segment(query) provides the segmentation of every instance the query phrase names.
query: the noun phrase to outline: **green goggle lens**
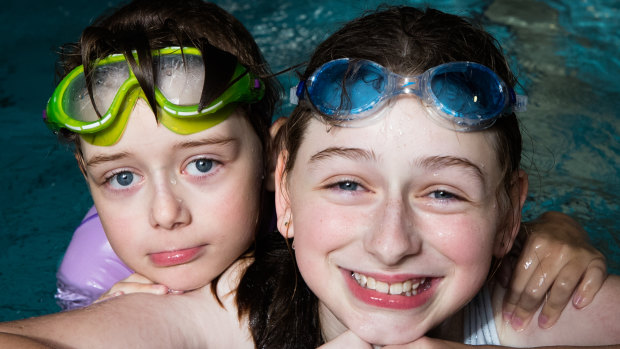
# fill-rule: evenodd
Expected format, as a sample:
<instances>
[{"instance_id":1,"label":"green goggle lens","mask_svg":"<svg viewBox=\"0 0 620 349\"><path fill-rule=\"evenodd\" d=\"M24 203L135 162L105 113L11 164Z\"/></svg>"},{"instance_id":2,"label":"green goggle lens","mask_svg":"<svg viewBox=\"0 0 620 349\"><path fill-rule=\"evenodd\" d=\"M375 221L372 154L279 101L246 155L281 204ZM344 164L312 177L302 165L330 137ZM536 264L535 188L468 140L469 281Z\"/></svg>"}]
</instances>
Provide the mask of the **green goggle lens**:
<instances>
[{"instance_id":1,"label":"green goggle lens","mask_svg":"<svg viewBox=\"0 0 620 349\"><path fill-rule=\"evenodd\" d=\"M120 139L131 110L138 98L145 98L136 78L123 55L117 54L107 57L97 62L92 72L92 86L93 98L101 117L96 112L88 92L83 66L78 66L63 79L54 92L48 103L46 111L46 124L53 130L64 128L80 134L88 142L97 145L111 145ZM199 50L192 48L167 48L151 52L156 69L155 96L161 123L174 132L181 134L191 134L211 127L227 118L239 102L252 103L260 100L264 93L264 86L261 81L246 70L241 64L237 65L227 88L221 95L203 109L198 109L202 93L205 69Z\"/></svg>"}]
</instances>

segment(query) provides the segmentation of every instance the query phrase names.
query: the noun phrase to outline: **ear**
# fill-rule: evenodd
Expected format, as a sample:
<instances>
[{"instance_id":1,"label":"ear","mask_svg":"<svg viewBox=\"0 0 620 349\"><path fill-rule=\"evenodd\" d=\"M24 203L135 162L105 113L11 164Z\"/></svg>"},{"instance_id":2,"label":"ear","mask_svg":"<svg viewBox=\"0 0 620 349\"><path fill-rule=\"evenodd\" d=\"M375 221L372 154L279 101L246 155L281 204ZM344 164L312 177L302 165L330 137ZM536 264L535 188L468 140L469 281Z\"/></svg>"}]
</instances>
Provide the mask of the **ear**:
<instances>
[{"instance_id":1,"label":"ear","mask_svg":"<svg viewBox=\"0 0 620 349\"><path fill-rule=\"evenodd\" d=\"M510 201L511 203L510 210L506 216L506 221L503 229L499 229L494 243L494 256L498 258L502 257L510 251L519 231L522 219L521 214L527 195L529 183L527 172L520 170L514 174L511 184L510 193Z\"/></svg>"},{"instance_id":2,"label":"ear","mask_svg":"<svg viewBox=\"0 0 620 349\"><path fill-rule=\"evenodd\" d=\"M266 190L274 192L275 188L275 170L279 148L276 142L276 136L281 127L285 124L287 118L281 117L274 121L269 130L271 141L272 146L270 147L267 162L268 160L268 172L265 177L265 186Z\"/></svg>"},{"instance_id":3,"label":"ear","mask_svg":"<svg viewBox=\"0 0 620 349\"><path fill-rule=\"evenodd\" d=\"M285 150L281 150L277 158L277 162L275 172L275 200L277 219L277 227L279 232L286 238L290 238L294 237L294 233L291 209L288 194L287 177L284 170L288 156L288 152Z\"/></svg>"}]
</instances>

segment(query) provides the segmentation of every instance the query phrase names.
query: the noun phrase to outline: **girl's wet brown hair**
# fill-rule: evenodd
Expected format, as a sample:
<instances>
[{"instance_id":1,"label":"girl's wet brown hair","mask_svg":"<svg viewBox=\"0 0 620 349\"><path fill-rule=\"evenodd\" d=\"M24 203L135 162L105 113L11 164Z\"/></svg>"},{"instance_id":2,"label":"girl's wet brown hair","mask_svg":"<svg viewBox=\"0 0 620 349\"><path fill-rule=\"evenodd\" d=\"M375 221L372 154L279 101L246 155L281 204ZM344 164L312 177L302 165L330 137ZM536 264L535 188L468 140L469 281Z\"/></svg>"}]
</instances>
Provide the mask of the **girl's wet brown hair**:
<instances>
[{"instance_id":1,"label":"girl's wet brown hair","mask_svg":"<svg viewBox=\"0 0 620 349\"><path fill-rule=\"evenodd\" d=\"M252 36L240 21L217 5L199 0L135 0L95 20L93 24L84 30L78 42L65 44L61 48L57 70L57 74L60 79L80 64L84 66L87 79L87 87L92 91L92 79L88 73L92 68L97 60L114 53L124 53L153 111L157 115L154 89L157 71L152 63L151 51L171 46L194 47L200 49L205 65L205 80L200 104L205 105L220 95L226 88L238 61L251 72L262 78L266 88L264 98L256 103L241 105L246 117L261 140L264 150L268 149L270 138L268 133L272 116L279 100L279 87ZM74 142L79 147L76 134L63 130L61 136L65 140ZM132 51L138 55L138 62L133 58Z\"/></svg>"}]
</instances>

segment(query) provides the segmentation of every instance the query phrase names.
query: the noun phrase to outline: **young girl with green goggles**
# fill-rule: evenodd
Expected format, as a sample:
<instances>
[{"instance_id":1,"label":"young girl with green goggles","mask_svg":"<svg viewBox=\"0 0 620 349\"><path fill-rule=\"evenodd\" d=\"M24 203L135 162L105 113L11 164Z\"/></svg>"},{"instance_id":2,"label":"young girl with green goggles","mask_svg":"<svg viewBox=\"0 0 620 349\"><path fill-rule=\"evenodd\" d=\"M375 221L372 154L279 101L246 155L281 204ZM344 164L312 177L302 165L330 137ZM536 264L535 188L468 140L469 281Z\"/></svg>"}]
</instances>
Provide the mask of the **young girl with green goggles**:
<instances>
[{"instance_id":1,"label":"young girl with green goggles","mask_svg":"<svg viewBox=\"0 0 620 349\"><path fill-rule=\"evenodd\" d=\"M66 140L74 142L76 158L85 177L112 249L135 274L129 278L134 291L147 289L155 293L178 293L199 289L209 284L241 256L250 254L256 233L267 230L272 218L272 198L265 185L268 172L269 127L278 96L276 84L254 40L241 23L216 5L197 0L177 1L133 1L84 30L79 44L67 45L63 50L62 78L47 105L44 120L48 126ZM93 261L74 261L85 265Z\"/></svg>"},{"instance_id":2,"label":"young girl with green goggles","mask_svg":"<svg viewBox=\"0 0 620 349\"><path fill-rule=\"evenodd\" d=\"M260 229L266 221L258 208L271 204L262 202L261 180L267 175L265 154L268 122L275 98L259 54L252 44L249 54L224 39L219 29L227 25L194 10L203 6L192 2L173 4L137 1L117 12L112 25L104 20L99 28L86 31L84 37L100 44L111 40L98 34L111 32L119 37L117 44L130 68L113 67L116 52L95 49L87 45L83 52L98 52L105 63L84 61L84 84L65 81L48 109L47 122L64 135L69 126L78 131L76 156L85 174L110 242L121 258L149 281L177 290L195 290L181 295L157 296L146 293L129 294L79 310L0 325L1 330L29 336L41 344L99 347L121 346L196 347L253 347L265 338L285 341L259 347L297 347L302 344L312 347L317 342L304 339L321 335L317 322L306 322L306 315L317 316L315 303L303 284L295 284L295 269L282 238L272 244L273 235ZM178 91L189 84L191 67L182 67L165 76L183 75L181 82L173 81L171 90L158 77L160 69L149 72L148 66L160 67L164 56L176 54L177 49L198 48L204 60L215 57L220 64L228 60L225 48L235 52L244 69L257 69L247 85L242 82L244 74L236 63L209 73L210 63L204 62L204 85L211 81L208 74L228 71L210 97L190 97ZM158 22L175 35L160 37L165 30L118 35L119 23L130 22L139 7L141 16L154 12L156 19L169 17L193 27L176 26L169 20ZM182 16L193 16L206 26L210 42L181 40L186 31L203 28ZM240 105L228 111L212 100L239 82L240 86L231 101ZM191 113L187 120L217 119L207 126L187 127L182 113ZM90 106L78 100L61 102L66 95L89 100L94 107L83 114L97 117L88 118L75 111ZM293 227L293 222L284 209L279 221L283 234ZM251 248L255 229L257 233L253 258L237 258ZM1 343L25 339L21 337L0 336ZM293 270L293 279L282 279L282 269ZM72 87L86 85L87 93L75 93L71 92ZM212 9L221 18L237 23L227 15ZM220 42L214 38L223 39L221 50L210 47ZM315 216L315 222L322 222L325 212ZM181 55L173 66L186 64ZM149 45L140 44L139 37L148 38ZM131 46L119 39L138 40ZM123 101L117 100L117 90L124 94ZM598 256L588 255L586 266ZM245 30L235 34L247 40ZM97 68L106 79L97 79ZM69 64L67 71L75 70L76 64ZM210 289L203 286L215 279ZM140 92L130 89L138 83ZM285 327L281 319L291 320ZM220 121L213 115L222 112ZM90 135L89 130L100 127L97 131ZM297 304L305 305L298 313Z\"/></svg>"}]
</instances>

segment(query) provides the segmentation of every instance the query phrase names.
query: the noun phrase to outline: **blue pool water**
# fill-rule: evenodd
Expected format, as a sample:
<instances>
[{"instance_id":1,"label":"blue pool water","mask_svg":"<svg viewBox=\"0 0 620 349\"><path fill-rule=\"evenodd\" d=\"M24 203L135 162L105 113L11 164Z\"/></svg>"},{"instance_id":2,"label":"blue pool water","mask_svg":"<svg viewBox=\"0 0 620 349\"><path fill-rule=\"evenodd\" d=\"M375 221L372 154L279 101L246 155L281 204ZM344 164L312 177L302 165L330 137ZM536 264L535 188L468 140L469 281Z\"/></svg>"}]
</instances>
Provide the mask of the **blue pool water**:
<instances>
[{"instance_id":1,"label":"blue pool water","mask_svg":"<svg viewBox=\"0 0 620 349\"><path fill-rule=\"evenodd\" d=\"M432 1L434 6L445 11L478 18L502 42L530 97L529 110L521 116L526 129L526 164L531 174L531 193L525 216L531 218L547 210L558 210L572 215L585 226L595 245L607 255L610 272L620 273L620 115L618 102L620 98L620 61L616 55L620 43L620 2L616 0L543 1L525 0L477 1ZM68 149L59 145L40 120L42 110L54 86L55 49L62 43L76 40L82 28L99 14L120 1L90 2L73 0L32 2L5 0L0 18L3 50L0 59L0 145L0 320L8 320L59 311L53 299L56 268L76 226L92 203L83 180ZM239 18L255 36L275 71L304 60L315 45L346 21L377 5L382 1L309 0L305 1L281 0L235 1L222 0L216 2ZM293 78L283 77L283 85L292 86ZM403 2L417 5L428 3L423 1ZM290 108L285 105L280 112L283 116Z\"/></svg>"}]
</instances>

